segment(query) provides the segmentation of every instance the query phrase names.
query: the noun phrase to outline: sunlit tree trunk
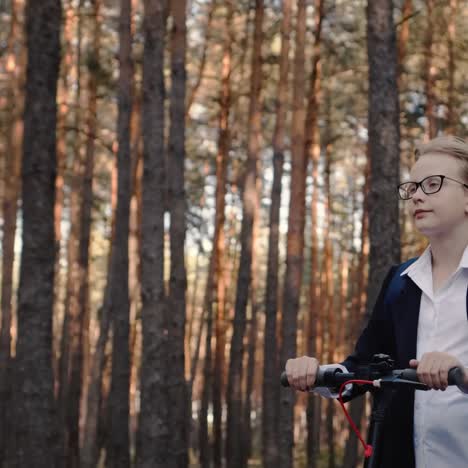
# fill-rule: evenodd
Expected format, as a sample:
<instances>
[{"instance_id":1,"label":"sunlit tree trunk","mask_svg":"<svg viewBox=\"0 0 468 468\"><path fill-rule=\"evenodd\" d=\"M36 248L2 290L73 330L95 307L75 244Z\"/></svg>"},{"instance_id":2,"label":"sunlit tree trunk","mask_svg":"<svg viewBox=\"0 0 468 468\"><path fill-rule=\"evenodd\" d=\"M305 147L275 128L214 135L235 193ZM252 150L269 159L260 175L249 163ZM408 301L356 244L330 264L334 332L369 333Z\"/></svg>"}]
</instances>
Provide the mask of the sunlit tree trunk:
<instances>
[{"instance_id":1,"label":"sunlit tree trunk","mask_svg":"<svg viewBox=\"0 0 468 468\"><path fill-rule=\"evenodd\" d=\"M252 254L252 235L256 200L258 196L256 187L257 169L257 164L260 148L261 116L260 96L262 81L262 55L264 8L263 0L255 0L255 6L254 35L253 46L249 111L247 160L242 189L243 214L240 240L241 246L235 304L234 326L230 352L230 360L227 393L227 432L226 457L228 468L241 467L244 460L242 452L242 371L244 345L243 345L246 323L246 311L251 280Z\"/></svg>"},{"instance_id":2,"label":"sunlit tree trunk","mask_svg":"<svg viewBox=\"0 0 468 468\"><path fill-rule=\"evenodd\" d=\"M307 108L305 124L305 157L310 163L312 175L311 222L310 262L311 266L311 272L309 288L309 308L307 334L307 349L308 355L320 358L321 347L317 343L321 334L321 325L319 305L320 297L320 273L318 247L318 233L317 222L318 218L319 186L318 182L320 149L318 123L319 107L319 96L321 80L321 40L324 9L324 0L314 0L314 48L307 100ZM321 400L315 396L309 394L307 405L307 468L316 468L319 450L319 424Z\"/></svg>"},{"instance_id":3,"label":"sunlit tree trunk","mask_svg":"<svg viewBox=\"0 0 468 468\"><path fill-rule=\"evenodd\" d=\"M73 163L71 171L70 210L70 227L67 245L67 268L66 293L60 359L59 404L62 437L61 442L62 458L61 462L65 467L74 468L79 464L79 413L81 394L82 370L82 358L83 316L84 310L80 295L84 284L83 274L80 262L81 220L85 156L81 146L80 133L77 132L73 148ZM78 20L76 34L76 84L74 126L77 130L82 124L82 75L81 71L82 63L83 17L84 0L80 0L77 10Z\"/></svg>"},{"instance_id":4,"label":"sunlit tree trunk","mask_svg":"<svg viewBox=\"0 0 468 468\"><path fill-rule=\"evenodd\" d=\"M29 0L26 4L26 27L28 62L26 78L22 174L22 207L23 219L22 252L18 298L18 340L16 350L15 402L13 422L16 448L15 466L24 468L32 466L48 468L55 467L58 436L54 397L54 384L52 364L52 325L54 286L55 245L54 232L54 206L56 163L56 102L60 55L61 4L58 0Z\"/></svg>"},{"instance_id":5,"label":"sunlit tree trunk","mask_svg":"<svg viewBox=\"0 0 468 468\"><path fill-rule=\"evenodd\" d=\"M251 419L252 403L252 393L254 389L254 375L256 363L256 355L258 336L258 308L259 310L258 295L259 283L258 278L259 268L258 264L259 248L259 197L255 201L254 222L252 236L252 275L250 293L250 315L247 352L247 361L244 405L243 424L243 447L242 451L244 458L243 463L246 467L252 451L252 423ZM259 179L257 179L257 193L261 194L261 184Z\"/></svg>"},{"instance_id":6,"label":"sunlit tree trunk","mask_svg":"<svg viewBox=\"0 0 468 468\"><path fill-rule=\"evenodd\" d=\"M209 43L211 39L212 33L212 25L213 19L217 4L217 0L212 0L208 6L208 13L206 16L206 24L204 32L204 37L203 48L198 71L195 83L191 89L187 98L186 110L186 114L188 115L195 100L199 90L202 83L203 78L207 62L207 55Z\"/></svg>"},{"instance_id":7,"label":"sunlit tree trunk","mask_svg":"<svg viewBox=\"0 0 468 468\"><path fill-rule=\"evenodd\" d=\"M282 344L280 356L280 368L284 368L287 359L295 357L296 351L297 317L299 307L303 268L304 246L305 206L305 182L307 163L305 156L305 128L304 123L306 115L304 102L305 94L305 70L306 4L305 0L297 0L296 45L294 64L293 103L291 146L291 180L286 260L286 270L284 283L281 330ZM294 415L295 393L283 387L280 392L279 432L280 466L287 468L292 467L293 461L294 431Z\"/></svg>"},{"instance_id":8,"label":"sunlit tree trunk","mask_svg":"<svg viewBox=\"0 0 468 468\"><path fill-rule=\"evenodd\" d=\"M223 56L221 81L218 150L216 162L216 178L217 182L216 195L216 219L215 228L218 233L214 247L216 251L215 269L216 289L216 319L215 330L216 338L213 383L213 430L214 434L213 455L213 464L220 467L222 458L222 412L224 396L225 382L224 377L225 373L226 309L226 292L225 263L226 259L224 230L225 226L225 200L227 171L231 139L229 122L231 106L232 47L234 42L233 15L234 6L232 0L227 0L226 5L226 33Z\"/></svg>"},{"instance_id":9,"label":"sunlit tree trunk","mask_svg":"<svg viewBox=\"0 0 468 468\"><path fill-rule=\"evenodd\" d=\"M92 221L91 216L93 201L93 178L95 154L95 142L98 130L97 115L97 75L99 71L100 55L101 21L101 0L93 0L93 23L92 40L90 48L90 57L88 61L88 99L86 126L87 135L83 176L82 199L82 204L80 216L80 235L79 260L82 285L79 294L79 300L82 310L81 316L82 326L82 387L80 407L80 422L79 426L81 429L86 411L87 393L87 381L89 373L90 358L89 353L90 344L89 335L90 313L89 282L89 255L91 228Z\"/></svg>"},{"instance_id":10,"label":"sunlit tree trunk","mask_svg":"<svg viewBox=\"0 0 468 468\"><path fill-rule=\"evenodd\" d=\"M434 14L435 0L425 0L427 13L425 28L426 27L424 42L424 82L426 102L425 114L426 118L426 133L428 138L431 139L435 137L437 132L435 101L435 76L436 72L433 57Z\"/></svg>"},{"instance_id":11,"label":"sunlit tree trunk","mask_svg":"<svg viewBox=\"0 0 468 468\"><path fill-rule=\"evenodd\" d=\"M216 466L220 466L222 455L222 398L225 343L225 307L224 248L225 240L224 232L225 216L225 203L227 164L229 155L230 139L229 119L231 103L231 81L233 33L232 29L233 3L229 0L226 5L226 34L224 45L221 80L218 148L216 159L215 228L213 240L213 251L211 256L205 295L205 308L207 316L207 333L205 351L204 384L200 417L200 461L203 466L208 466L210 455L208 440L207 426L208 394L212 392L214 427L213 462ZM214 369L212 369L211 344L213 316L213 295L215 291L216 314L215 323L216 343Z\"/></svg>"},{"instance_id":12,"label":"sunlit tree trunk","mask_svg":"<svg viewBox=\"0 0 468 468\"><path fill-rule=\"evenodd\" d=\"M54 214L56 253L55 278L54 309L54 357L55 391L59 389L61 377L60 370L60 348L64 344L61 339L63 331L63 324L59 317L63 317L64 309L62 304L64 300L62 291L67 292L62 284L60 263L61 257L62 231L62 219L65 197L65 175L67 164L67 119L70 114L70 74L73 67L73 26L75 22L75 14L72 0L68 0L64 13L63 50L59 83L58 96L57 147L57 174L55 183L56 187Z\"/></svg>"},{"instance_id":13,"label":"sunlit tree trunk","mask_svg":"<svg viewBox=\"0 0 468 468\"><path fill-rule=\"evenodd\" d=\"M167 375L168 355L166 325L166 303L164 287L164 163L164 82L163 71L166 19L166 2L162 0L145 0L144 5L143 99L142 110L143 155L144 159L142 205L142 320L143 340L141 374L141 405L137 438L137 452L136 467L141 468L165 468L172 466L169 462L169 449L170 431L168 417Z\"/></svg>"},{"instance_id":14,"label":"sunlit tree trunk","mask_svg":"<svg viewBox=\"0 0 468 468\"><path fill-rule=\"evenodd\" d=\"M119 38L119 52L120 72L118 84L118 149L117 158L118 182L117 203L115 221L115 234L110 267L111 272L110 293L110 311L113 331L111 388L109 398L109 431L107 449L107 462L110 466L118 468L128 468L130 464L129 441L129 397L130 369L129 314L130 310L128 277L129 269L128 247L131 191L131 121L133 98L133 75L131 17L132 8L130 0L121 0L120 5Z\"/></svg>"},{"instance_id":15,"label":"sunlit tree trunk","mask_svg":"<svg viewBox=\"0 0 468 468\"><path fill-rule=\"evenodd\" d=\"M12 381L10 368L12 339L11 332L13 309L14 248L16 232L18 200L21 187L21 157L23 133L23 103L22 86L24 86L25 66L25 57L24 48L18 46L24 39L19 26L19 21L24 5L22 1L15 0L11 1L11 16L10 29L7 42L6 67L8 79L8 86L6 90L6 110L10 117L10 123L6 127L6 139L4 177L3 185L4 189L1 214L3 223L1 284L1 316L0 339L0 462L6 459L6 450L9 433L8 428L8 411L11 394L10 382Z\"/></svg>"},{"instance_id":16,"label":"sunlit tree trunk","mask_svg":"<svg viewBox=\"0 0 468 468\"><path fill-rule=\"evenodd\" d=\"M456 61L455 59L456 23L458 7L458 0L450 0L450 13L448 16L448 87L447 114L447 131L452 134L456 133L457 123L457 114L455 98L455 83Z\"/></svg>"},{"instance_id":17,"label":"sunlit tree trunk","mask_svg":"<svg viewBox=\"0 0 468 468\"><path fill-rule=\"evenodd\" d=\"M410 18L413 9L412 0L405 0L402 9L402 21L398 37L398 76L400 80L404 69L404 62L407 52L407 48L409 36Z\"/></svg>"},{"instance_id":18,"label":"sunlit tree trunk","mask_svg":"<svg viewBox=\"0 0 468 468\"><path fill-rule=\"evenodd\" d=\"M286 115L287 111L289 59L291 24L291 12L292 0L283 0L282 7L281 41L281 49L279 67L279 77L276 107L276 119L273 140L273 180L269 218L268 257L265 300L264 362L262 401L262 439L263 461L266 466L277 466L279 462L278 457L279 453L278 424L279 387L277 383L278 367L277 322L278 296L279 242L279 231L284 155Z\"/></svg>"}]
</instances>

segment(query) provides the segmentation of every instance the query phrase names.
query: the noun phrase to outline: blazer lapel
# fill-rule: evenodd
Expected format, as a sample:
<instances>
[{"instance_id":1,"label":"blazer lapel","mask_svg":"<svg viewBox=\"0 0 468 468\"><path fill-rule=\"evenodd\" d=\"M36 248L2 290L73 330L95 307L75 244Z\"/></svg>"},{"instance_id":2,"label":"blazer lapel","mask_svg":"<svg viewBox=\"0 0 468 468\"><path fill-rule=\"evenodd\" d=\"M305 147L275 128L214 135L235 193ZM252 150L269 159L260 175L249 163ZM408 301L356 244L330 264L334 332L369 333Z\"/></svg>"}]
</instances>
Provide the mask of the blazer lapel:
<instances>
[{"instance_id":1,"label":"blazer lapel","mask_svg":"<svg viewBox=\"0 0 468 468\"><path fill-rule=\"evenodd\" d=\"M393 324L395 333L397 366L401 368L405 368L409 366L409 360L416 358L417 344L417 334L420 304L421 300L421 290L407 275L406 280L406 284L392 307Z\"/></svg>"}]
</instances>

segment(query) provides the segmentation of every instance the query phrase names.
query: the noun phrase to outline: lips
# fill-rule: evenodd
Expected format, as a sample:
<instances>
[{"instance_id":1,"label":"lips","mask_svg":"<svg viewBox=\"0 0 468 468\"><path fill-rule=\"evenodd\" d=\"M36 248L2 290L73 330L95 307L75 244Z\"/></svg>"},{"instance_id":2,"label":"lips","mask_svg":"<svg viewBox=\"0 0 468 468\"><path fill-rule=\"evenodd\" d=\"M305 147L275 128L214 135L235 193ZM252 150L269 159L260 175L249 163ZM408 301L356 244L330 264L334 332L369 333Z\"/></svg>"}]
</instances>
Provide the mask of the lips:
<instances>
[{"instance_id":1,"label":"lips","mask_svg":"<svg viewBox=\"0 0 468 468\"><path fill-rule=\"evenodd\" d=\"M431 210L416 210L414 213L414 217L417 217L427 213L431 212Z\"/></svg>"}]
</instances>

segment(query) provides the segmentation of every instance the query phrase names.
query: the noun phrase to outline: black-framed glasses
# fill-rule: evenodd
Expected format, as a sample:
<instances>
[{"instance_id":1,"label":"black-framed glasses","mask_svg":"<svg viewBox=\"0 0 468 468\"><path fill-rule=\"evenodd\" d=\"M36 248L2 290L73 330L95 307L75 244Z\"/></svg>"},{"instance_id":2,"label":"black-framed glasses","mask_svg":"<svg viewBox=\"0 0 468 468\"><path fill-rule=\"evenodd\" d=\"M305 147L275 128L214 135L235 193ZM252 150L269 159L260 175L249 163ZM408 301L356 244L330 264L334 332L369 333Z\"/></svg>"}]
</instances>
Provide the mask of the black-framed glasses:
<instances>
[{"instance_id":1,"label":"black-framed glasses","mask_svg":"<svg viewBox=\"0 0 468 468\"><path fill-rule=\"evenodd\" d=\"M433 175L425 178L419 182L413 182L411 181L402 183L398 187L398 191L400 199L404 200L408 200L412 198L416 192L419 186L422 190L426 195L434 194L441 190L444 180L447 179L453 181L462 185L466 188L468 188L468 184L449 177L444 175Z\"/></svg>"}]
</instances>

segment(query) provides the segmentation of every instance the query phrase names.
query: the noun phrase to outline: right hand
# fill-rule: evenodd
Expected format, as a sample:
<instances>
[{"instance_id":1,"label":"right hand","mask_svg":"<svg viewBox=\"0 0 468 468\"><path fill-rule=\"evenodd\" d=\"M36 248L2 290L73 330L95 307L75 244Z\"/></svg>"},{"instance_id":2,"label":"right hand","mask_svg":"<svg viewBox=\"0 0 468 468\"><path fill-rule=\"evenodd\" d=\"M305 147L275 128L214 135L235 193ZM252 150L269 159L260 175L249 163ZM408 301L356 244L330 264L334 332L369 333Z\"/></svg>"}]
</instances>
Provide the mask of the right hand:
<instances>
[{"instance_id":1,"label":"right hand","mask_svg":"<svg viewBox=\"0 0 468 468\"><path fill-rule=\"evenodd\" d=\"M314 386L319 368L319 361L313 357L303 356L301 357L287 360L285 369L290 386L291 387L296 390L306 391L310 388Z\"/></svg>"}]
</instances>

